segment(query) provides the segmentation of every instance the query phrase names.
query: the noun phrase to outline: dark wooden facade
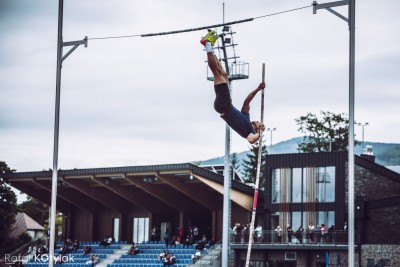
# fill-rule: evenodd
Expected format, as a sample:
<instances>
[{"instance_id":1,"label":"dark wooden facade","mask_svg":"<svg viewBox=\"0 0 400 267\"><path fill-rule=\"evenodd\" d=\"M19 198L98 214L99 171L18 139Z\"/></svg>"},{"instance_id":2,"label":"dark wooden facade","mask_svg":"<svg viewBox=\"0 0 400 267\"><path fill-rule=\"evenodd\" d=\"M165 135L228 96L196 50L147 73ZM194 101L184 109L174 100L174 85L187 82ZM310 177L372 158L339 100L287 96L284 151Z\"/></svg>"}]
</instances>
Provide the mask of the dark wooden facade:
<instances>
[{"instance_id":1,"label":"dark wooden facade","mask_svg":"<svg viewBox=\"0 0 400 267\"><path fill-rule=\"evenodd\" d=\"M192 164L186 163L164 165L87 169L59 170L58 175L57 204L57 210L64 214L63 238L70 238L82 240L102 240L105 234L113 235L114 223L114 218L118 218L119 224L119 240L132 242L134 228L133 223L133 218L149 218L149 232L153 225L160 228L161 223L168 223L172 235L179 226L186 228L190 225L196 225L202 234L210 231L219 240L222 234L223 176L219 174ZM51 201L51 171L23 172L1 175L14 187L48 205ZM232 181L232 214L237 217L247 218L251 209L253 189L237 181Z\"/></svg>"}]
</instances>

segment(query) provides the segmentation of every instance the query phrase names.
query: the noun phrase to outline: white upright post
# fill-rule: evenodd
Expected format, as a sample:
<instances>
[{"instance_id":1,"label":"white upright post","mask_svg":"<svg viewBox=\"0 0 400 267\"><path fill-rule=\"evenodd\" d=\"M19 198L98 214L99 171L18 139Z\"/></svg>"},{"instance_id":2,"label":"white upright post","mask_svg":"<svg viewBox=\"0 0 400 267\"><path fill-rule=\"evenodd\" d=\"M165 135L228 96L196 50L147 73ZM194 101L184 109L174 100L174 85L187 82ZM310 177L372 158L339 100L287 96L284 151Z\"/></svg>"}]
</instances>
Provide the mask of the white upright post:
<instances>
[{"instance_id":1,"label":"white upright post","mask_svg":"<svg viewBox=\"0 0 400 267\"><path fill-rule=\"evenodd\" d=\"M349 132L349 137L348 166L348 226L349 226L348 233L348 263L350 267L354 267L355 224L354 213L355 198L354 194L355 192L354 188L355 184L354 179L354 172L355 168L354 163L354 115L355 91L355 23L355 0L349 0L349 16L348 14L349 22L349 64Z\"/></svg>"},{"instance_id":2,"label":"white upright post","mask_svg":"<svg viewBox=\"0 0 400 267\"><path fill-rule=\"evenodd\" d=\"M49 267L53 267L54 252L55 242L55 235L56 231L55 227L56 213L57 187L58 167L58 155L59 135L60 101L61 77L63 39L62 35L63 23L63 0L59 0L58 27L57 49L56 82L56 89L55 112L54 137L53 152L53 159L52 180L51 201L50 224L50 233L49 256Z\"/></svg>"}]
</instances>

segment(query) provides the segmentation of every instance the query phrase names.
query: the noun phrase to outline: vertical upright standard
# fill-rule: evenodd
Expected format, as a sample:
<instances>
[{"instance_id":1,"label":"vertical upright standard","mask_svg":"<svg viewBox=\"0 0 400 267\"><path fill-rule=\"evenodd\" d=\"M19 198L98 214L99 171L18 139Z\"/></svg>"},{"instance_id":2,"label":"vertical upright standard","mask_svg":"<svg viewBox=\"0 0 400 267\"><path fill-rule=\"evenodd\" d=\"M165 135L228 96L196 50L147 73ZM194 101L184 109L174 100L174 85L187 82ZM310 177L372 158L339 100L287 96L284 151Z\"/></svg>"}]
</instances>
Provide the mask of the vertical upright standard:
<instances>
[{"instance_id":1,"label":"vertical upright standard","mask_svg":"<svg viewBox=\"0 0 400 267\"><path fill-rule=\"evenodd\" d=\"M59 0L58 19L58 29L57 44L56 87L55 112L53 154L52 184L51 197L50 229L49 260L49 267L53 267L55 236L56 202L57 198L57 182L58 156L59 134L60 92L61 83L62 51L63 51L62 47L63 37L62 39L63 19L63 0Z\"/></svg>"},{"instance_id":2,"label":"vertical upright standard","mask_svg":"<svg viewBox=\"0 0 400 267\"><path fill-rule=\"evenodd\" d=\"M55 238L56 229L55 228L56 212L57 190L58 168L58 156L59 136L60 106L61 84L61 73L62 63L79 45L84 44L87 48L87 35L83 40L68 42L63 42L63 0L59 0L58 19L57 53L56 74L56 88L55 111L54 136L53 153L52 185L51 194L50 221L50 228L49 235L50 233L49 252L49 267L53 267L54 254ZM66 53L63 57L63 46L74 46Z\"/></svg>"},{"instance_id":3,"label":"vertical upright standard","mask_svg":"<svg viewBox=\"0 0 400 267\"><path fill-rule=\"evenodd\" d=\"M348 236L349 243L348 244L348 262L349 266L354 266L354 262L355 258L354 256L355 234L355 224L354 207L355 203L354 188L354 168L355 170L354 161L354 124L355 110L354 106L355 100L355 35L355 0L348 0L349 8L348 12L349 24L349 94L349 137L348 166L348 176L349 181L348 190L349 190L348 197L348 223L349 227Z\"/></svg>"},{"instance_id":4,"label":"vertical upright standard","mask_svg":"<svg viewBox=\"0 0 400 267\"><path fill-rule=\"evenodd\" d=\"M348 148L349 146L348 155L348 263L350 267L354 266L355 225L354 212L354 204L355 200L354 191L354 126L355 122L354 117L355 89L355 0L341 0L343 1L329 2L331 3L318 4L317 1L313 1L313 13L316 14L317 9L325 9L348 23L349 31L349 125ZM348 18L330 8L344 5L348 5Z\"/></svg>"}]
</instances>

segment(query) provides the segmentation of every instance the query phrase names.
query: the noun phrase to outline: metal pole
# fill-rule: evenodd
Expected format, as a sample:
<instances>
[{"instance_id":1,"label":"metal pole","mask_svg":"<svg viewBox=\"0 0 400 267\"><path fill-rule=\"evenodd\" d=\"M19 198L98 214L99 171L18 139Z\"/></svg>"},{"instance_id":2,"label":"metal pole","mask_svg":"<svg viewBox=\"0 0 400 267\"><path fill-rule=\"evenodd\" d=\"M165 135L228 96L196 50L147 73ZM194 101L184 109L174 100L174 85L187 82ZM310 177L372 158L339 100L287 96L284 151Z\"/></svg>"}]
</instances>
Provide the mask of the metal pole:
<instances>
[{"instance_id":1,"label":"metal pole","mask_svg":"<svg viewBox=\"0 0 400 267\"><path fill-rule=\"evenodd\" d=\"M362 125L362 143L364 143L364 125Z\"/></svg>"},{"instance_id":2,"label":"metal pole","mask_svg":"<svg viewBox=\"0 0 400 267\"><path fill-rule=\"evenodd\" d=\"M229 240L230 218L229 214L230 208L230 183L231 179L230 174L230 140L231 134L230 127L226 124L225 135L225 148L224 171L224 186L223 209L223 222L222 245L222 266L227 267L229 262ZM229 85L230 91L232 86Z\"/></svg>"},{"instance_id":3,"label":"metal pole","mask_svg":"<svg viewBox=\"0 0 400 267\"><path fill-rule=\"evenodd\" d=\"M224 169L224 185L223 208L223 214L222 247L222 267L228 267L229 265L230 234L230 189L231 185L230 168L230 152L231 136L231 132L230 128L226 123L225 134L225 146ZM229 77L229 68L227 56L224 39L224 34L221 38L222 44L223 55L224 53L225 70ZM223 1L223 24L225 20L225 4ZM228 81L228 84L231 95L232 94L231 85L231 81Z\"/></svg>"},{"instance_id":4,"label":"metal pole","mask_svg":"<svg viewBox=\"0 0 400 267\"><path fill-rule=\"evenodd\" d=\"M51 206L50 223L50 233L49 256L49 267L53 267L54 252L55 242L55 230L56 210L57 190L57 186L58 153L59 135L60 99L61 77L62 57L63 37L62 39L63 19L63 0L59 0L58 28L57 49L56 84L55 116L54 133L53 165L52 174Z\"/></svg>"},{"instance_id":5,"label":"metal pole","mask_svg":"<svg viewBox=\"0 0 400 267\"><path fill-rule=\"evenodd\" d=\"M349 225L348 238L349 241L348 246L348 263L350 267L354 266L354 243L355 232L354 209L355 200L354 191L354 124L354 115L355 91L354 87L355 83L355 0L349 0L349 32L350 30L349 39L349 55L350 53L349 60L350 64L349 65L349 140L348 163L348 169L349 181L348 189L349 187L348 208Z\"/></svg>"},{"instance_id":6,"label":"metal pole","mask_svg":"<svg viewBox=\"0 0 400 267\"><path fill-rule=\"evenodd\" d=\"M267 131L270 131L270 153L268 154L272 154L272 139L273 131L277 130L275 129L277 128L267 128Z\"/></svg>"}]
</instances>

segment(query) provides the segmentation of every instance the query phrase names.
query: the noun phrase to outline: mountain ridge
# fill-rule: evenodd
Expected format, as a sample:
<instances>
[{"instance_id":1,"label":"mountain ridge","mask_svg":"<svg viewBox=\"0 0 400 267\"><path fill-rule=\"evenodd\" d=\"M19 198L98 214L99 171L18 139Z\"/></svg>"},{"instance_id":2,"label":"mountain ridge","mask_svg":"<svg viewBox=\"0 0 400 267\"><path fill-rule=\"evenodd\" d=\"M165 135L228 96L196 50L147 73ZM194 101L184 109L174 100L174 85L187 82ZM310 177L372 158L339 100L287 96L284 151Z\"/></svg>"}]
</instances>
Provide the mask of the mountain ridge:
<instances>
[{"instance_id":1,"label":"mountain ridge","mask_svg":"<svg viewBox=\"0 0 400 267\"><path fill-rule=\"evenodd\" d=\"M400 144L394 143L388 143L376 142L364 141L363 147L368 146L372 146L374 157L375 155L375 163L385 166L395 166L400 165ZM299 143L303 141L303 137L296 137L288 140L277 143L271 146L267 146L267 151L272 154L278 154L299 153L297 149ZM219 165L224 164L224 156L199 161L201 165ZM249 150L236 153L238 159L239 165L242 165L243 159L247 159L247 154L250 153L250 148ZM362 152L362 146L358 144L355 148L355 154L359 156Z\"/></svg>"}]
</instances>

